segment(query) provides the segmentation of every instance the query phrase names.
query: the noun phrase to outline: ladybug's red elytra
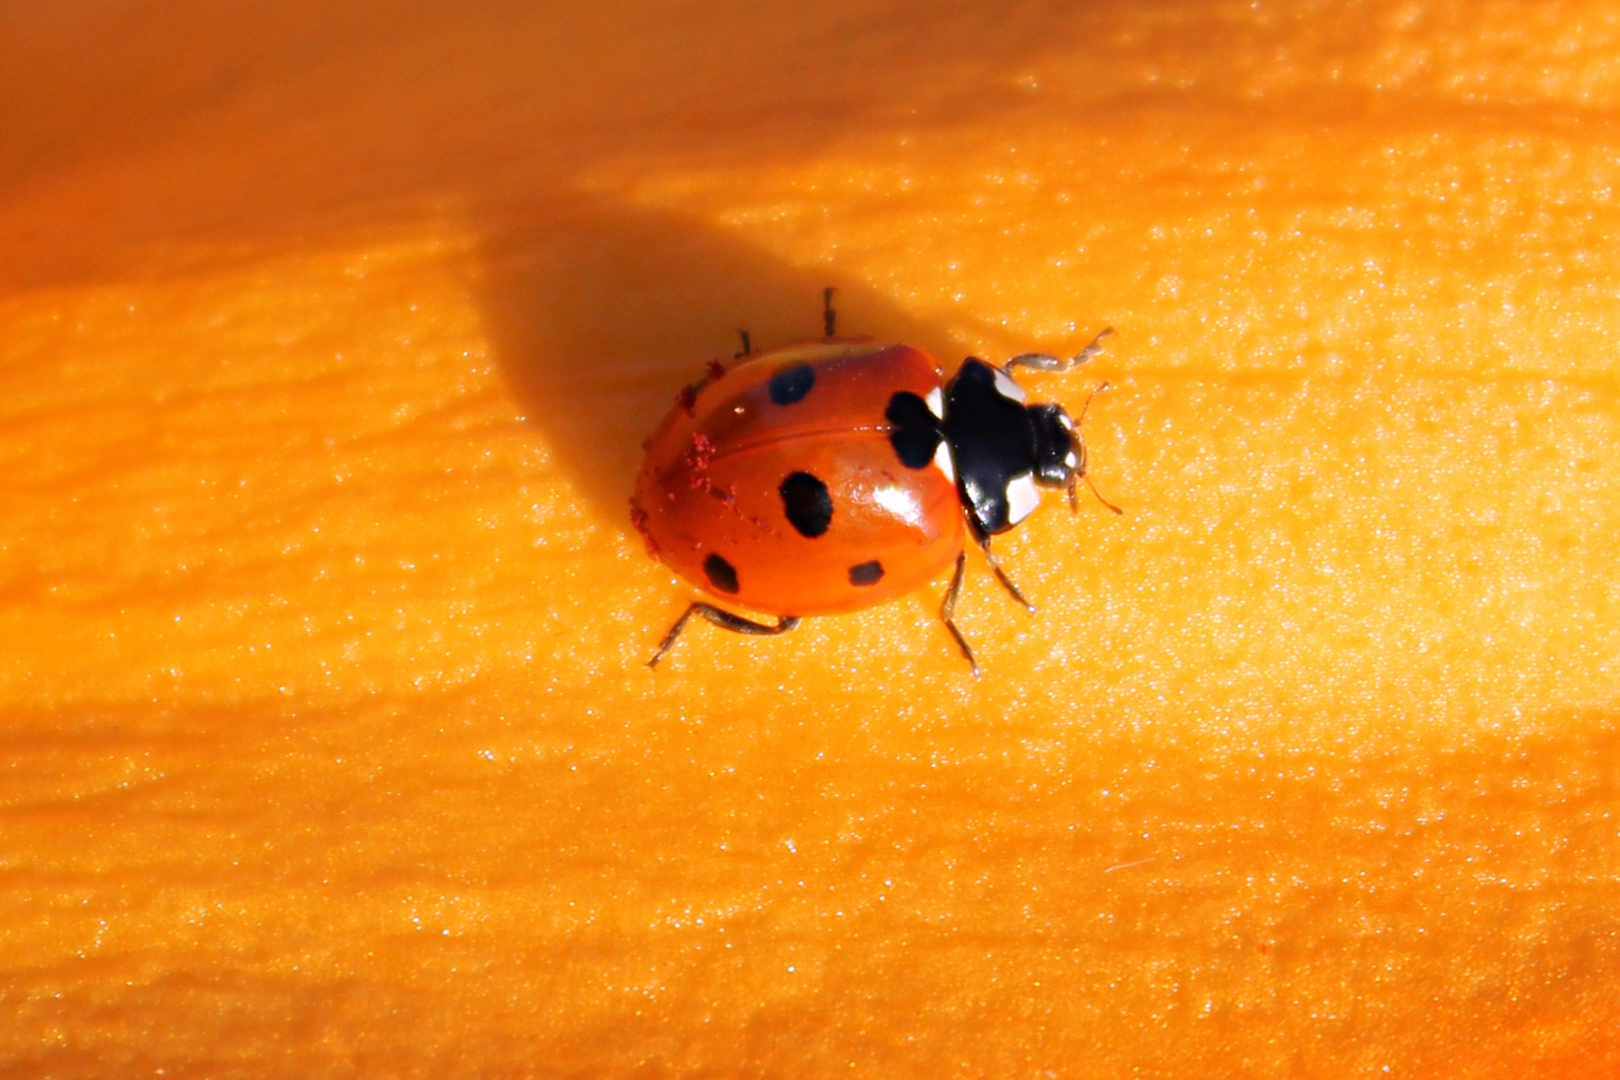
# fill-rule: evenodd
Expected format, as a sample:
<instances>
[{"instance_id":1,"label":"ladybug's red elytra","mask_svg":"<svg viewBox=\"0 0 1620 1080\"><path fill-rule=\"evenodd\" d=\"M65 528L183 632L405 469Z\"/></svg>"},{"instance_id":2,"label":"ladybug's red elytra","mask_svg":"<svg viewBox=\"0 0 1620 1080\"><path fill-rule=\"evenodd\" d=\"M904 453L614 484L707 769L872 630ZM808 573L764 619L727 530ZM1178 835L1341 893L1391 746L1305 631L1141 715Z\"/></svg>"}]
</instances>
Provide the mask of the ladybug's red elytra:
<instances>
[{"instance_id":1,"label":"ladybug's red elytra","mask_svg":"<svg viewBox=\"0 0 1620 1080\"><path fill-rule=\"evenodd\" d=\"M1071 508L1077 509L1076 482L1086 478L1086 454L1078 424L1056 403L1031 404L1011 373L1017 366L1062 373L1092 358L1111 329L1104 329L1080 354L1068 359L1037 353L1018 355L999 367L970 356L947 383L933 358L916 347L836 336L831 289L826 289L823 339L752 353L745 333L739 364L729 370L714 362L703 379L685 389L649 441L631 502L633 523L654 555L712 597L776 617L775 623L759 622L705 602L692 602L666 635L649 664L658 664L694 614L735 633L784 634L806 616L849 612L877 604L933 581L955 563L940 616L976 676L978 664L952 617L964 574L967 537L982 548L997 579L1018 602L1034 610L990 554L990 538L1021 523L1038 505L1042 488L1067 488Z\"/></svg>"}]
</instances>

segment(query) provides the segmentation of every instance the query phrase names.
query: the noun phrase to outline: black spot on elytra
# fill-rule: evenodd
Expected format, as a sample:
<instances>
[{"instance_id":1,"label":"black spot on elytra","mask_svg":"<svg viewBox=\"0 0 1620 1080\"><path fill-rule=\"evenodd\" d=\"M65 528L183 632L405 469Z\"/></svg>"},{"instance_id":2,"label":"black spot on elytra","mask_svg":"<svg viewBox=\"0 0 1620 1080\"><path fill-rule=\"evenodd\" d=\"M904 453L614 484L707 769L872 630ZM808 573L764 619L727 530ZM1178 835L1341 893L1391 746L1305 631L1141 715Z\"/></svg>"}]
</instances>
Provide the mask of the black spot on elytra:
<instances>
[{"instance_id":1,"label":"black spot on elytra","mask_svg":"<svg viewBox=\"0 0 1620 1080\"><path fill-rule=\"evenodd\" d=\"M802 399L809 393L815 382L815 370L807 362L780 368L769 380L769 393L774 404L784 406L796 403Z\"/></svg>"},{"instance_id":2,"label":"black spot on elytra","mask_svg":"<svg viewBox=\"0 0 1620 1080\"><path fill-rule=\"evenodd\" d=\"M916 394L908 391L894 393L885 412L885 418L893 427L890 433L890 441L903 465L912 469L922 469L931 462L942 437L939 421L928 408L924 400Z\"/></svg>"},{"instance_id":3,"label":"black spot on elytra","mask_svg":"<svg viewBox=\"0 0 1620 1080\"><path fill-rule=\"evenodd\" d=\"M826 484L814 475L803 472L793 472L780 484L779 491L788 520L800 534L808 538L815 538L824 534L829 527L833 511L832 501Z\"/></svg>"},{"instance_id":4,"label":"black spot on elytra","mask_svg":"<svg viewBox=\"0 0 1620 1080\"><path fill-rule=\"evenodd\" d=\"M720 591L729 594L736 594L740 588L735 568L726 560L718 554L711 553L704 561L703 568L706 575L713 586Z\"/></svg>"},{"instance_id":5,"label":"black spot on elytra","mask_svg":"<svg viewBox=\"0 0 1620 1080\"><path fill-rule=\"evenodd\" d=\"M858 587L876 584L884 575L884 569L880 561L876 559L849 567L848 576L850 584Z\"/></svg>"}]
</instances>

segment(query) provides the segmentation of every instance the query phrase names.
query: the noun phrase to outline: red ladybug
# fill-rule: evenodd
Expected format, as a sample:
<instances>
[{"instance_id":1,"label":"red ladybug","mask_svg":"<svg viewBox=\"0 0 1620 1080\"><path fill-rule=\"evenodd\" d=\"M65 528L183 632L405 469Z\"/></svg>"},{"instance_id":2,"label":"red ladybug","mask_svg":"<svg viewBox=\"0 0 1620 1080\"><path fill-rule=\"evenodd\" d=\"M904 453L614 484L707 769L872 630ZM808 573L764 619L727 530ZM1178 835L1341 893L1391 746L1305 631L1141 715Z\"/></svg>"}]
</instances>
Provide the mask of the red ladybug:
<instances>
[{"instance_id":1,"label":"red ladybug","mask_svg":"<svg viewBox=\"0 0 1620 1080\"><path fill-rule=\"evenodd\" d=\"M915 347L835 336L830 288L824 302L825 339L751 354L744 334L744 362L729 370L713 362L705 379L685 390L648 442L632 502L632 521L652 553L705 592L734 605L777 616L775 623L758 622L704 602L693 602L666 635L648 664L657 665L694 614L730 631L770 635L789 631L804 617L866 608L932 581L955 562L940 615L976 676L978 665L952 617L964 574L966 536L982 548L997 579L1019 603L1034 610L990 555L990 538L1019 524L1038 506L1041 488L1066 488L1074 509L1076 482L1086 476L1086 454L1078 427L1059 404L1032 404L1009 373L1018 366L1062 372L1091 358L1108 329L1071 360L1044 354L1020 354L999 368L972 357L945 383L933 358Z\"/></svg>"}]
</instances>

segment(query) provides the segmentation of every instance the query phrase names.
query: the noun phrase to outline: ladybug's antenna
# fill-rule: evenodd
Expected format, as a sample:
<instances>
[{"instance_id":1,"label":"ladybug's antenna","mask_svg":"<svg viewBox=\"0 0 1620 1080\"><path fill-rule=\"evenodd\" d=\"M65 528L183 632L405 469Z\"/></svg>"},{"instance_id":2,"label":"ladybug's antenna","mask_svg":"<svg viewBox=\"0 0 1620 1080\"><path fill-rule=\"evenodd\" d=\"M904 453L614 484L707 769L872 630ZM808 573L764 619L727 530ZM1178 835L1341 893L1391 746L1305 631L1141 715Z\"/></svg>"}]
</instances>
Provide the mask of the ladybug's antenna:
<instances>
[{"instance_id":1,"label":"ladybug's antenna","mask_svg":"<svg viewBox=\"0 0 1620 1080\"><path fill-rule=\"evenodd\" d=\"M1124 514L1122 508L1110 502L1102 496L1087 473L1087 462L1082 436L1083 424L1092 401L1097 394L1109 388L1109 383L1104 382L1094 388L1088 397L1076 422L1073 440L1079 461L1077 468L1070 473L1067 489L1072 513L1078 513L1078 502L1076 490L1076 480L1084 479L1093 496L1104 506L1116 514ZM1088 354L1096 345L1094 341L1092 346L1087 349ZM1084 352L1077 360L1086 356Z\"/></svg>"},{"instance_id":2,"label":"ladybug's antenna","mask_svg":"<svg viewBox=\"0 0 1620 1080\"><path fill-rule=\"evenodd\" d=\"M832 300L837 288L828 286L824 288L824 307L823 311L824 325L824 336L830 338L835 336L836 319L837 313L832 306Z\"/></svg>"}]
</instances>

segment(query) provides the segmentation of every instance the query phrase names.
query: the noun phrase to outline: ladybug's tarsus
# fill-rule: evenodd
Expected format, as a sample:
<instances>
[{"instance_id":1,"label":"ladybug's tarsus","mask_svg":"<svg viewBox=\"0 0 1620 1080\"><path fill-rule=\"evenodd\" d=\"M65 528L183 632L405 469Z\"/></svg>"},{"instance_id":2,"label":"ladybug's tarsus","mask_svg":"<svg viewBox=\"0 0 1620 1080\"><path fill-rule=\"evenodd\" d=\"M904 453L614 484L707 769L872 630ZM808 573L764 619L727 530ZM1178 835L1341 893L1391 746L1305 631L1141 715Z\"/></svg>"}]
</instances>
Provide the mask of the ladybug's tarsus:
<instances>
[{"instance_id":1,"label":"ladybug's tarsus","mask_svg":"<svg viewBox=\"0 0 1620 1080\"><path fill-rule=\"evenodd\" d=\"M977 679L981 673L971 648L953 620L954 610L961 588L965 572L966 557L965 551L958 554L952 578L941 605L940 616L963 656L970 665L972 675Z\"/></svg>"},{"instance_id":2,"label":"ladybug's tarsus","mask_svg":"<svg viewBox=\"0 0 1620 1080\"><path fill-rule=\"evenodd\" d=\"M781 616L774 625L756 622L722 609L700 602L692 602L673 625L659 645L655 654L648 662L648 667L654 668L672 647L692 616L699 615L714 625L733 632L761 636L772 636L785 633L795 628L801 622L797 616Z\"/></svg>"},{"instance_id":3,"label":"ladybug's tarsus","mask_svg":"<svg viewBox=\"0 0 1620 1080\"><path fill-rule=\"evenodd\" d=\"M824 288L824 306L823 310L824 326L824 336L828 338L835 336L836 330L836 319L837 313L832 306L832 300L837 288L828 286Z\"/></svg>"}]
</instances>

